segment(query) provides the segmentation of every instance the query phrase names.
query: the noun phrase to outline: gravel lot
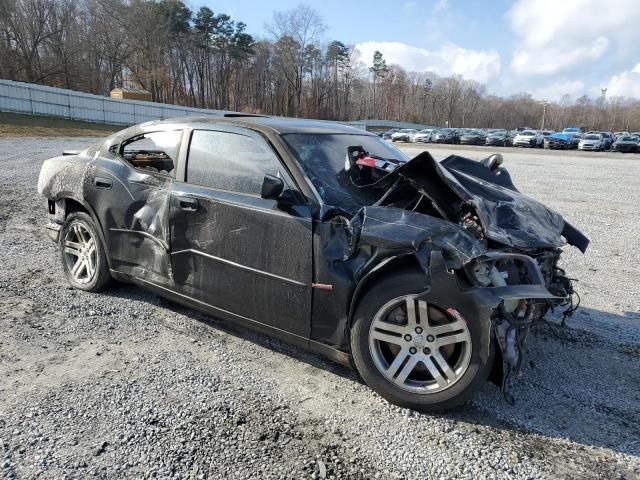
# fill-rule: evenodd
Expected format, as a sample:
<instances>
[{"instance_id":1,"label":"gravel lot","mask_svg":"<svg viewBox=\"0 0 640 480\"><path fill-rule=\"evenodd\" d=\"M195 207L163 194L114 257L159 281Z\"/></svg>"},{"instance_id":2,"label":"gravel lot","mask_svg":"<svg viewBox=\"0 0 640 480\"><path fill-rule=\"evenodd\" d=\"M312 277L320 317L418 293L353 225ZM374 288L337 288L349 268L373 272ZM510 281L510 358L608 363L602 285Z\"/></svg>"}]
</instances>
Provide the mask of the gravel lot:
<instances>
[{"instance_id":1,"label":"gravel lot","mask_svg":"<svg viewBox=\"0 0 640 480\"><path fill-rule=\"evenodd\" d=\"M265 336L242 331L129 286L121 285L102 295L70 290L63 277L54 245L44 236L45 204L35 191L40 162L67 149L84 147L95 139L0 138L0 471L7 478L379 478L383 479L468 478L586 478L631 479L640 477L640 234L638 224L640 157L500 149L518 187L557 209L589 235L593 243L586 256L570 249L564 257L572 275L578 278L584 307L570 320L570 328L558 333L545 325L530 338L528 360L522 377L511 389L518 403L509 407L496 387L488 383L473 403L458 412L440 415L423 415L391 406L362 385L350 370ZM427 146L438 159L454 151L477 159L492 151L483 148ZM409 153L421 147L405 146Z\"/></svg>"}]
</instances>

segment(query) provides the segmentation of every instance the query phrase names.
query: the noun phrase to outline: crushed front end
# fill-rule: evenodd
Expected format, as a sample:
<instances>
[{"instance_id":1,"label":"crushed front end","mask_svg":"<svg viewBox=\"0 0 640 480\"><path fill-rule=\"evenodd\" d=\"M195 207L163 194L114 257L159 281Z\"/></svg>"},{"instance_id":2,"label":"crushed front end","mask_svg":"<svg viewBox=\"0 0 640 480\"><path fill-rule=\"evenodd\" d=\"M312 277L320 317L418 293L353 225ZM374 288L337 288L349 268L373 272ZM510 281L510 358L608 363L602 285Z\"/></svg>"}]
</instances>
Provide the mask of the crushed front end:
<instances>
[{"instance_id":1,"label":"crushed front end","mask_svg":"<svg viewBox=\"0 0 640 480\"><path fill-rule=\"evenodd\" d=\"M500 156L493 156L479 162L456 156L437 162L426 152L405 163L392 162L368 156L354 147L347 154L359 160L352 162L351 180L361 188L377 188L384 192L376 204L362 209L350 222L360 245L372 247L379 259L413 255L429 277L430 288L423 294L426 301L442 305L462 305L465 310L461 313L468 321L480 317L489 319L502 355L504 379L512 372L517 372L522 364L525 342L532 326L544 319L545 314L557 307L563 308L564 314L569 316L577 307L572 281L559 264L563 246L567 243L585 251L590 242L581 232L568 223L556 212L519 192L513 184Z\"/></svg>"}]
</instances>

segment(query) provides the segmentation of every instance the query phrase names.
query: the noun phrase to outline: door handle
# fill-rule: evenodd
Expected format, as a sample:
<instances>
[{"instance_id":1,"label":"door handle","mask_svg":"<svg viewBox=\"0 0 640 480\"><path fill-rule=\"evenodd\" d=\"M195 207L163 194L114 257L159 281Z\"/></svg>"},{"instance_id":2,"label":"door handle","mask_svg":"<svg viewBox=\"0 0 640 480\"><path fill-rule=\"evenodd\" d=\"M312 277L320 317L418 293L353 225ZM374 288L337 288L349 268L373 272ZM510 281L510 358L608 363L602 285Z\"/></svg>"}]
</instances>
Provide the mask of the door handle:
<instances>
[{"instance_id":1,"label":"door handle","mask_svg":"<svg viewBox=\"0 0 640 480\"><path fill-rule=\"evenodd\" d=\"M190 197L183 196L179 196L178 199L179 207L181 210L193 212L198 210L199 205L198 200L194 198Z\"/></svg>"},{"instance_id":2,"label":"door handle","mask_svg":"<svg viewBox=\"0 0 640 480\"><path fill-rule=\"evenodd\" d=\"M112 181L109 179L102 177L94 177L93 180L93 184L96 188L105 189L111 189L112 187Z\"/></svg>"}]
</instances>

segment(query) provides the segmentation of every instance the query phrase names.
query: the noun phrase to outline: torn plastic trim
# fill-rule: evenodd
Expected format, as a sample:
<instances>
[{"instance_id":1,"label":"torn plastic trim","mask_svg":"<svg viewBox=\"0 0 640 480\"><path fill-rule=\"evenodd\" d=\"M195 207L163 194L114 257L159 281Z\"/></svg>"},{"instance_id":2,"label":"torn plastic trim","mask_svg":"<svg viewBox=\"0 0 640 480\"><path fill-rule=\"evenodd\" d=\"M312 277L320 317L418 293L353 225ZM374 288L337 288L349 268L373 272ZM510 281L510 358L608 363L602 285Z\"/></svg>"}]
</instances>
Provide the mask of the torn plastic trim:
<instances>
[{"instance_id":1,"label":"torn plastic trim","mask_svg":"<svg viewBox=\"0 0 640 480\"><path fill-rule=\"evenodd\" d=\"M579 249L583 253L585 253L590 243L589 237L587 237L580 231L568 222L565 220L564 225L562 232L562 236L566 239L568 244L574 246Z\"/></svg>"}]
</instances>

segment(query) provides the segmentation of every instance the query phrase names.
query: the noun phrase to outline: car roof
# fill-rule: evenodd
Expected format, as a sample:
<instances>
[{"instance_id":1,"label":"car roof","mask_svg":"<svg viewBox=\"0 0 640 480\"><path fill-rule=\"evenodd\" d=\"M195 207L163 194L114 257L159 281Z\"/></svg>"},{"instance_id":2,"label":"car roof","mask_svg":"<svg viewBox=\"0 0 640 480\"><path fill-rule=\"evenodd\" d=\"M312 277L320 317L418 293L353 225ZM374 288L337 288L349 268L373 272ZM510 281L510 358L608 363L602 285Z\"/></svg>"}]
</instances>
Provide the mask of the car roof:
<instances>
[{"instance_id":1,"label":"car roof","mask_svg":"<svg viewBox=\"0 0 640 480\"><path fill-rule=\"evenodd\" d=\"M199 116L176 118L142 123L141 127L150 127L167 124L189 126L222 124L247 127L262 130L271 130L279 134L298 133L333 134L354 134L376 136L374 134L358 128L328 121L254 115L231 114L223 116Z\"/></svg>"}]
</instances>

